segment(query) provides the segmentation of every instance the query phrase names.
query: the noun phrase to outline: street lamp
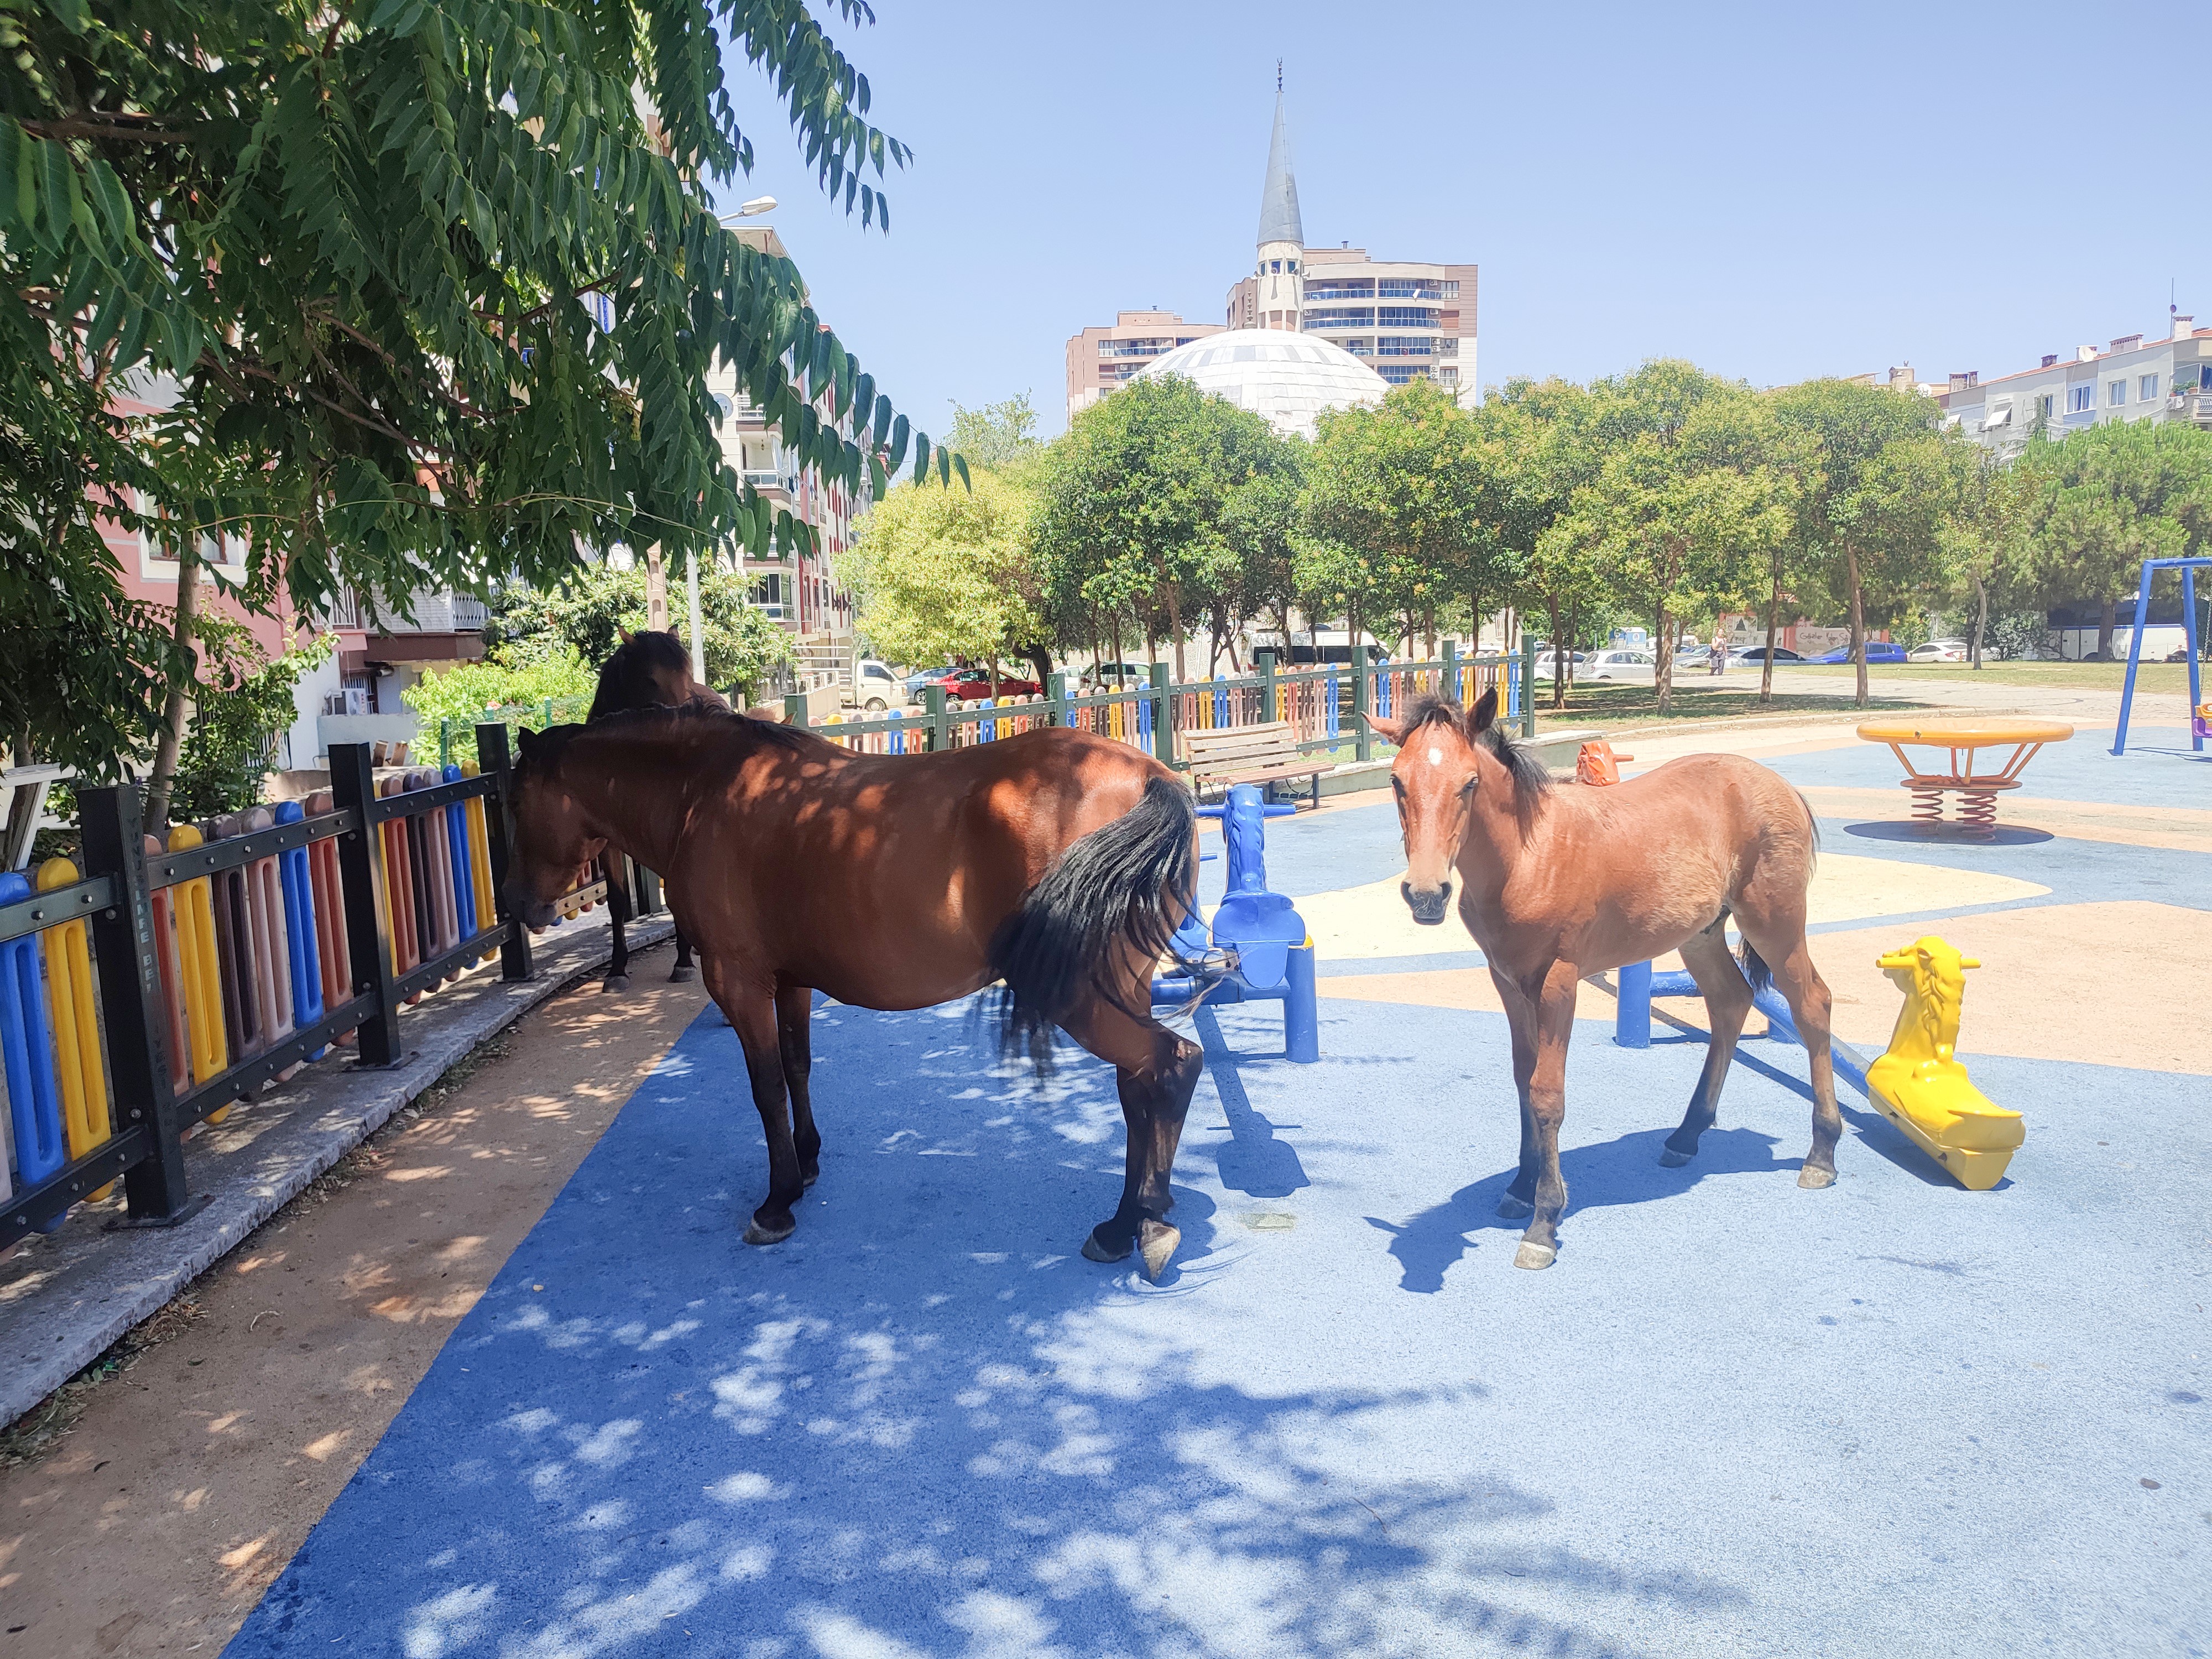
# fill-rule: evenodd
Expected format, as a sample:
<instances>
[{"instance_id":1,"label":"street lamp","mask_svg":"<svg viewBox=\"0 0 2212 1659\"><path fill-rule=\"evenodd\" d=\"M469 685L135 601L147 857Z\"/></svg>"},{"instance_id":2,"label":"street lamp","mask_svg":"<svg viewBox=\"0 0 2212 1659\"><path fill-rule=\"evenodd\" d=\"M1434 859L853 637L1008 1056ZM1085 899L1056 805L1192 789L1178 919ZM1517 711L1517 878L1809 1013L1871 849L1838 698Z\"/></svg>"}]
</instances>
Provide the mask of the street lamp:
<instances>
[{"instance_id":1,"label":"street lamp","mask_svg":"<svg viewBox=\"0 0 2212 1659\"><path fill-rule=\"evenodd\" d=\"M744 202L734 213L720 216L720 222L726 226L735 220L756 216L773 210L778 204L777 198L771 196L763 196Z\"/></svg>"}]
</instances>

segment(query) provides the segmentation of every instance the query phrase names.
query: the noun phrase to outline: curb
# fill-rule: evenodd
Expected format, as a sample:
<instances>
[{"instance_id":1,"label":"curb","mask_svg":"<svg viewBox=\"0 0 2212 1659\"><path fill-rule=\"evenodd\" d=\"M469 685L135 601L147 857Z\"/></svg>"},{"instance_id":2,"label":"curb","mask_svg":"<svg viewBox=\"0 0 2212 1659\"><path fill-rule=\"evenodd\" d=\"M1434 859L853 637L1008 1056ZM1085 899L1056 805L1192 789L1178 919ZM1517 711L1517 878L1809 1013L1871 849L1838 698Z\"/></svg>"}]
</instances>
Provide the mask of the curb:
<instances>
[{"instance_id":1,"label":"curb","mask_svg":"<svg viewBox=\"0 0 2212 1659\"><path fill-rule=\"evenodd\" d=\"M611 957L611 944L604 912L533 939L534 979L510 983L482 969L400 1016L399 1031L410 1051L402 1065L380 1073L355 1069L344 1051L336 1051L258 1098L240 1102L222 1126L205 1125L185 1144L189 1191L210 1195L207 1207L178 1228L106 1233L102 1223L121 1211L119 1197L100 1206L79 1205L53 1236L31 1236L0 1267L0 1427L14 1422L174 1297L459 1062L524 1014L600 969ZM665 915L629 926L631 949L641 950L672 936L673 924Z\"/></svg>"}]
</instances>

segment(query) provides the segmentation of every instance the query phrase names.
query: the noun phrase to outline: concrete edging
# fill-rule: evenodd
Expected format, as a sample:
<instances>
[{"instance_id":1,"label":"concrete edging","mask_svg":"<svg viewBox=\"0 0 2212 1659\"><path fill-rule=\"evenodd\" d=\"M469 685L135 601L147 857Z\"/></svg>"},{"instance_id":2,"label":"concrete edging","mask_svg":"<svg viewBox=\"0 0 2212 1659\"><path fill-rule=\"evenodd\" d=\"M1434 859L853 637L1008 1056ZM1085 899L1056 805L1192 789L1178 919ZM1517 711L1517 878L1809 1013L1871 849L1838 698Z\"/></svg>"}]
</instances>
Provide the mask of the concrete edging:
<instances>
[{"instance_id":1,"label":"concrete edging","mask_svg":"<svg viewBox=\"0 0 2212 1659\"><path fill-rule=\"evenodd\" d=\"M532 939L534 979L511 984L484 968L401 1015L399 1030L410 1053L401 1066L380 1073L360 1071L338 1050L256 1100L240 1102L222 1126L204 1125L186 1145L189 1191L212 1195L207 1207L177 1228L106 1233L102 1227L118 1206L79 1206L55 1235L30 1237L0 1267L0 1427L14 1422L169 1301L468 1054L533 1008L598 971L611 958L604 910ZM634 951L670 938L674 925L665 915L632 924L629 933Z\"/></svg>"}]
</instances>

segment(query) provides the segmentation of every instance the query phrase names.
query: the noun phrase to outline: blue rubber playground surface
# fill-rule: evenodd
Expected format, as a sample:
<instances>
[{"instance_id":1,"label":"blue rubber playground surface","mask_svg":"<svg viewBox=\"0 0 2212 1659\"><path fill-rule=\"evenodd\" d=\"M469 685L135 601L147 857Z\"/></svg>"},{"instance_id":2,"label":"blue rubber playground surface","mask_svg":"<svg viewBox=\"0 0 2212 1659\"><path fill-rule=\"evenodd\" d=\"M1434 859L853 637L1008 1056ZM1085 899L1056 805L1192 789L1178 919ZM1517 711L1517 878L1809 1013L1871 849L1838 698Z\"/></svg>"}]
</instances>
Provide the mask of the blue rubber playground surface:
<instances>
[{"instance_id":1,"label":"blue rubber playground surface","mask_svg":"<svg viewBox=\"0 0 2212 1659\"><path fill-rule=\"evenodd\" d=\"M237 1656L359 1652L423 1659L728 1653L752 1659L1105 1659L1105 1656L2195 1655L2212 1650L2212 1086L2204 1077L1968 1054L1978 1085L2028 1115L2028 1141L1997 1191L1964 1193L1847 1090L1836 1188L1796 1188L1810 1120L1802 1050L1747 1042L1695 1164L1657 1165L1704 1057L1693 1038L1625 1051L1583 1023L1571 1056L1562 1255L1546 1273L1511 1268L1519 1224L1492 1218L1518 1147L1503 1016L1327 997L1319 1066L1291 1066L1267 1005L1198 1016L1209 1058L1176 1168L1181 1253L1159 1285L1076 1254L1119 1194L1122 1134L1109 1073L1073 1048L1048 1082L999 1062L963 1006L902 1016L818 1006L814 1093L828 1144L793 1241L763 1251L738 1241L765 1168L733 1035L709 1012L641 1086L483 1297L228 1651ZM2054 896L2154 896L2212 907L2212 855L2059 840L2018 848ZM1395 819L1384 804L1268 825L1273 884L1300 895L1375 881L1397 868ZM1801 782L1856 781L1815 755L1783 764ZM1941 860L1951 851L1861 839L1852 854ZM2212 775L2191 767L2182 799L2212 807ZM2141 994L2085 980L2085 999Z\"/></svg>"}]
</instances>

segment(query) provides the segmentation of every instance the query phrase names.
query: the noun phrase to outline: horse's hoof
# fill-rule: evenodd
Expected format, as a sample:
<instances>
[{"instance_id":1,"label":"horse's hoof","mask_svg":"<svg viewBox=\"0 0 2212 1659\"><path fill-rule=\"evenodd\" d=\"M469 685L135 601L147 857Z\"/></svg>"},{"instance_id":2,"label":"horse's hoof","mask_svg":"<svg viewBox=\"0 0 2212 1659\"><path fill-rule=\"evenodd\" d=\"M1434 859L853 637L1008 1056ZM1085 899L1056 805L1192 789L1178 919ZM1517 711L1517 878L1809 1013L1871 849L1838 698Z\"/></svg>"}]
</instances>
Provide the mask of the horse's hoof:
<instances>
[{"instance_id":1,"label":"horse's hoof","mask_svg":"<svg viewBox=\"0 0 2212 1659\"><path fill-rule=\"evenodd\" d=\"M795 1231L795 1220L786 1217L778 1226L765 1225L757 1215L749 1223L744 1235L744 1241L749 1244L757 1246L773 1245L787 1240Z\"/></svg>"},{"instance_id":2,"label":"horse's hoof","mask_svg":"<svg viewBox=\"0 0 2212 1659\"><path fill-rule=\"evenodd\" d=\"M1808 1164L1802 1167L1797 1183L1801 1188L1817 1190L1826 1188L1832 1185L1837 1178L1833 1170L1820 1168Z\"/></svg>"},{"instance_id":3,"label":"horse's hoof","mask_svg":"<svg viewBox=\"0 0 2212 1659\"><path fill-rule=\"evenodd\" d=\"M1678 1168L1685 1166L1692 1161L1695 1153L1680 1152L1670 1146L1663 1146L1658 1160L1661 1166L1667 1168Z\"/></svg>"},{"instance_id":4,"label":"horse's hoof","mask_svg":"<svg viewBox=\"0 0 2212 1659\"><path fill-rule=\"evenodd\" d=\"M691 981L696 976L696 970L692 966L678 965L672 969L669 977L669 983L684 983Z\"/></svg>"},{"instance_id":5,"label":"horse's hoof","mask_svg":"<svg viewBox=\"0 0 2212 1659\"><path fill-rule=\"evenodd\" d=\"M1495 1213L1499 1218L1507 1219L1525 1218L1533 1213L1533 1205L1530 1201L1518 1197L1509 1191L1500 1198Z\"/></svg>"},{"instance_id":6,"label":"horse's hoof","mask_svg":"<svg viewBox=\"0 0 2212 1659\"><path fill-rule=\"evenodd\" d=\"M1553 1265L1556 1258L1556 1248L1523 1240L1519 1245L1514 1261L1515 1267L1531 1270L1542 1270Z\"/></svg>"},{"instance_id":7,"label":"horse's hoof","mask_svg":"<svg viewBox=\"0 0 2212 1659\"><path fill-rule=\"evenodd\" d=\"M1099 1264L1113 1264L1127 1259L1132 1251L1133 1243L1123 1243L1117 1250L1102 1241L1099 1229L1094 1228L1085 1242L1080 1254L1086 1259Z\"/></svg>"},{"instance_id":8,"label":"horse's hoof","mask_svg":"<svg viewBox=\"0 0 2212 1659\"><path fill-rule=\"evenodd\" d=\"M1141 1254L1147 1278L1156 1282L1165 1269L1182 1238L1178 1229L1166 1224L1146 1220L1140 1228Z\"/></svg>"},{"instance_id":9,"label":"horse's hoof","mask_svg":"<svg viewBox=\"0 0 2212 1659\"><path fill-rule=\"evenodd\" d=\"M802 1167L801 1170L803 1188L810 1188L818 1182L820 1172L818 1167L811 1169Z\"/></svg>"},{"instance_id":10,"label":"horse's hoof","mask_svg":"<svg viewBox=\"0 0 2212 1659\"><path fill-rule=\"evenodd\" d=\"M625 992L630 988L631 981L627 975L610 975L603 980L602 991L610 994Z\"/></svg>"}]
</instances>

